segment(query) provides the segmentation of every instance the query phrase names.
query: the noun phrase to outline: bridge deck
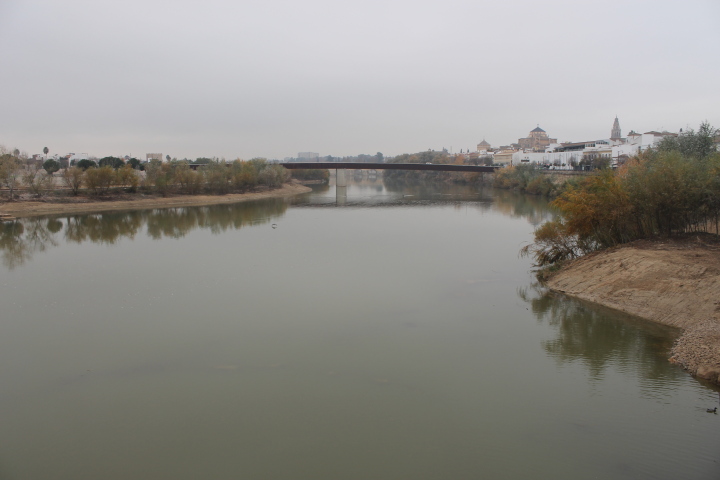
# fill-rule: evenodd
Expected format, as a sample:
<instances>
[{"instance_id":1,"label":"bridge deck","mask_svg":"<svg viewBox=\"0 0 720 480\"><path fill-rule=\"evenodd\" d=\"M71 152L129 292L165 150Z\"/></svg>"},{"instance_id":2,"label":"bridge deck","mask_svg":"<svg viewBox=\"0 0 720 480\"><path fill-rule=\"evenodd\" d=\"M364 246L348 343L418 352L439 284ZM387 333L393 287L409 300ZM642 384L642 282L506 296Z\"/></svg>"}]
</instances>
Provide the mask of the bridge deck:
<instances>
[{"instance_id":1,"label":"bridge deck","mask_svg":"<svg viewBox=\"0 0 720 480\"><path fill-rule=\"evenodd\" d=\"M438 171L465 172L493 172L500 167L467 165L443 164L403 163L368 163L346 162L284 162L279 164L288 169L345 169L366 170L370 169L379 170L415 170Z\"/></svg>"}]
</instances>

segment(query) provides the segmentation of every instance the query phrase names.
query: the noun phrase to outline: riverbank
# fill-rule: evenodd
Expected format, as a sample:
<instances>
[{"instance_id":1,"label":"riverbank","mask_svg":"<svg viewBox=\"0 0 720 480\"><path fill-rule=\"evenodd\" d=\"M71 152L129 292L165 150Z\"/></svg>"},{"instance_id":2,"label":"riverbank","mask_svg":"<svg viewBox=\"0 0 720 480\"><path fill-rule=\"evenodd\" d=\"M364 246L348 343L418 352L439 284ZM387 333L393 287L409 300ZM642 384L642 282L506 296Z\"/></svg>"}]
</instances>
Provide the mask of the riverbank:
<instances>
[{"instance_id":1,"label":"riverbank","mask_svg":"<svg viewBox=\"0 0 720 480\"><path fill-rule=\"evenodd\" d=\"M232 203L268 198L290 196L310 192L311 188L297 183L287 183L276 189L266 189L238 194L212 195L172 195L164 196L157 194L113 194L100 197L71 197L51 198L43 200L29 199L24 199L0 203L0 214L6 214L19 218L58 214L71 214L94 213L113 211L197 206Z\"/></svg>"},{"instance_id":2,"label":"riverbank","mask_svg":"<svg viewBox=\"0 0 720 480\"><path fill-rule=\"evenodd\" d=\"M684 331L672 349L670 361L680 364L691 374L720 385L720 242L714 235L691 235L681 239L668 239L653 241L640 241L588 255L570 262L546 280L547 286L552 290L629 313L659 323L680 328Z\"/></svg>"}]
</instances>

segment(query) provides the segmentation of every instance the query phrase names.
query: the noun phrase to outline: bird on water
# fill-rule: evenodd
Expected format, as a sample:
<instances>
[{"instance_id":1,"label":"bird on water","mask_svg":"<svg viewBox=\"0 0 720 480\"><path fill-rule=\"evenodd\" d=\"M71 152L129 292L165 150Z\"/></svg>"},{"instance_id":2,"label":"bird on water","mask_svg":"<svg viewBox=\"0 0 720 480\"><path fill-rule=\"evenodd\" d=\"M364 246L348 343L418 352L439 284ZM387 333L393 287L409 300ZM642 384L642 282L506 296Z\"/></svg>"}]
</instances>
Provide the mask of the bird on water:
<instances>
[{"instance_id":1,"label":"bird on water","mask_svg":"<svg viewBox=\"0 0 720 480\"><path fill-rule=\"evenodd\" d=\"M716 407L712 409L707 409L706 412L709 413L717 413L717 407Z\"/></svg>"}]
</instances>

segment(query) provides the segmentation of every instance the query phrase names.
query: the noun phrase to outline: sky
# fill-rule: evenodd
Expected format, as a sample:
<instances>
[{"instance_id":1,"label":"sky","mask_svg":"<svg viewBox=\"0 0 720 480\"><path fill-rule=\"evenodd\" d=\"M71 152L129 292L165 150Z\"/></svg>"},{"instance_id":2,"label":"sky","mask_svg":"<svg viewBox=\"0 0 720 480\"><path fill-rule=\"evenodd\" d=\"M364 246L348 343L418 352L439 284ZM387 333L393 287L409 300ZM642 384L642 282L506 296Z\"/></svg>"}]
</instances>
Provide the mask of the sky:
<instances>
[{"instance_id":1,"label":"sky","mask_svg":"<svg viewBox=\"0 0 720 480\"><path fill-rule=\"evenodd\" d=\"M696 128L705 120L720 128L720 61L720 0L497 0L232 0L110 0L0 0L0 145L34 154L48 146L51 154L86 153L92 156L161 154L179 158L216 157L229 159L261 157L283 159L307 151L336 156L382 153L387 156L433 149L474 149L483 138L496 147L516 141L538 125L561 142L608 138L616 114L623 132Z\"/></svg>"}]
</instances>

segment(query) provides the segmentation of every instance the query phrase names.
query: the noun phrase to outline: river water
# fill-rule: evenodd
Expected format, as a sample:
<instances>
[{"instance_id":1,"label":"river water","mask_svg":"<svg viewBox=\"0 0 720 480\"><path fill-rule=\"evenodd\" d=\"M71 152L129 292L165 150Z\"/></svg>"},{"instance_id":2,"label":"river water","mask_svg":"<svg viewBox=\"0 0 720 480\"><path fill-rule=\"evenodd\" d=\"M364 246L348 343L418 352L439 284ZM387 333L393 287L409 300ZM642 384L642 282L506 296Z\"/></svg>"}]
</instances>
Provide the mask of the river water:
<instances>
[{"instance_id":1,"label":"river water","mask_svg":"<svg viewBox=\"0 0 720 480\"><path fill-rule=\"evenodd\" d=\"M31 219L0 225L0 479L472 479L720 479L720 416L705 411L718 405L718 390L694 379L666 360L677 331L547 292L533 280L530 260L517 256L537 225L552 214L541 199L475 187L385 186L381 179L365 178L349 185L345 196L337 198L335 186L320 186L306 196L231 205Z\"/></svg>"}]
</instances>

